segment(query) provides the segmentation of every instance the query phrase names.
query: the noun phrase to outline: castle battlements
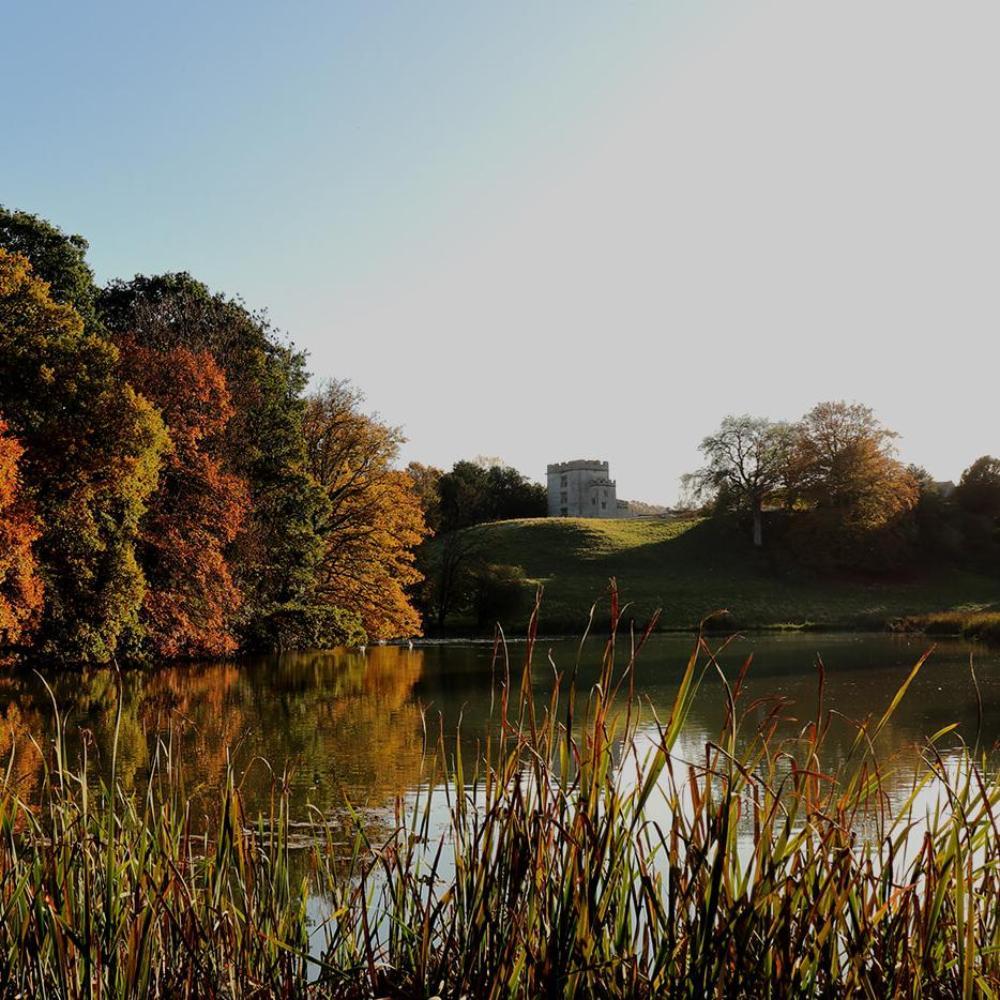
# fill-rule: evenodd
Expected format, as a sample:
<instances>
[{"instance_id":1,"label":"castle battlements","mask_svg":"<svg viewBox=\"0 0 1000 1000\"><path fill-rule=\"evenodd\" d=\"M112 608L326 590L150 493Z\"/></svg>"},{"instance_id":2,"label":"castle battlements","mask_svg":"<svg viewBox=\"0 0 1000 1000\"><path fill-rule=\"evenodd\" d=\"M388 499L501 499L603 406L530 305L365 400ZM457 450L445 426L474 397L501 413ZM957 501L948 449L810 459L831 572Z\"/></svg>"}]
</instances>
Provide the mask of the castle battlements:
<instances>
[{"instance_id":1,"label":"castle battlements","mask_svg":"<svg viewBox=\"0 0 1000 1000\"><path fill-rule=\"evenodd\" d=\"M547 470L548 514L553 517L615 518L627 515L627 506L618 501L616 495L616 481L610 478L608 462L596 459L580 459L549 464Z\"/></svg>"}]
</instances>

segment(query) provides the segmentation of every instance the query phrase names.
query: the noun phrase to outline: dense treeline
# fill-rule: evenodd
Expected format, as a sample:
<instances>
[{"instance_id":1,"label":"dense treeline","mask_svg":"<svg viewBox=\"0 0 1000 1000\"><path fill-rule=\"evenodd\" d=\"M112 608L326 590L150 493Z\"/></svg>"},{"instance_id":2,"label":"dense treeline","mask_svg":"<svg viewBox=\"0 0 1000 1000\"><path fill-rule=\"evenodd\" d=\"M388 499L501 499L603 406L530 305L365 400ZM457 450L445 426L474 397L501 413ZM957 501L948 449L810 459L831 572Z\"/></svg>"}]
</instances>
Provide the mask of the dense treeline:
<instances>
[{"instance_id":1,"label":"dense treeline","mask_svg":"<svg viewBox=\"0 0 1000 1000\"><path fill-rule=\"evenodd\" d=\"M361 411L362 395L340 382L310 396L304 354L280 338L264 317L182 273L139 277L98 288L86 260L87 243L32 215L0 208L0 655L33 650L77 661L103 663L115 657L198 657L251 648L294 648L418 633L421 624L405 589L419 581L412 551L427 533L417 489L408 475L394 470L401 434Z\"/></svg>"},{"instance_id":2,"label":"dense treeline","mask_svg":"<svg viewBox=\"0 0 1000 1000\"><path fill-rule=\"evenodd\" d=\"M412 462L406 469L419 494L427 523L439 538L433 546L423 545L418 556L424 581L415 594L421 612L441 630L448 616L457 612L472 616L480 627L489 627L493 622L517 614L524 605L526 582L522 567L494 563L480 534L466 530L487 522L546 516L547 510L547 490L513 468L491 460L457 461L449 472Z\"/></svg>"},{"instance_id":3,"label":"dense treeline","mask_svg":"<svg viewBox=\"0 0 1000 1000\"><path fill-rule=\"evenodd\" d=\"M734 514L747 520L755 546L765 547L765 522L768 549L817 570L887 573L947 562L988 570L1000 568L1000 461L986 455L965 471L959 484L936 483L924 469L901 464L895 450L896 433L883 426L869 407L841 402L820 403L797 422L776 422L746 415L725 417L718 431L700 444L707 464L685 479L693 497L712 514Z\"/></svg>"},{"instance_id":4,"label":"dense treeline","mask_svg":"<svg viewBox=\"0 0 1000 1000\"><path fill-rule=\"evenodd\" d=\"M493 460L457 461L449 472L412 462L406 470L418 490L428 524L434 532L444 534L474 525L492 521L545 516L547 511L547 495L545 487L529 480L516 469Z\"/></svg>"}]
</instances>

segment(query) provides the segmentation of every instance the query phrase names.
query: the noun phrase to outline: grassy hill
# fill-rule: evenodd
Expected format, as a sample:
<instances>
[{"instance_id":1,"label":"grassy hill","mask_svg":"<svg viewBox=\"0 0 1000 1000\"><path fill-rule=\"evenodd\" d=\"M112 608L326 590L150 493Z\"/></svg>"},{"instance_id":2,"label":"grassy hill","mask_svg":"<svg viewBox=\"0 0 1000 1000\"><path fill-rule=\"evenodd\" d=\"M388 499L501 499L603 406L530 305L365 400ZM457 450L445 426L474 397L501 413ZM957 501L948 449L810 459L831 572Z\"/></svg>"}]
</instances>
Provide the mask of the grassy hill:
<instances>
[{"instance_id":1,"label":"grassy hill","mask_svg":"<svg viewBox=\"0 0 1000 1000\"><path fill-rule=\"evenodd\" d=\"M754 550L748 538L729 524L714 520L655 521L645 520L532 519L498 522L471 529L482 534L483 556L488 562L521 566L529 580L526 592L543 583L545 590L541 627L545 632L578 631L595 599L606 616L608 579L616 576L623 601L633 602L636 619L643 619L657 607L663 608L663 628L690 628L711 612L727 608L741 629L787 625L826 627L883 627L889 620L934 612L1000 610L1000 581L954 570L898 581L821 580L809 575L775 571L766 554Z\"/></svg>"}]
</instances>

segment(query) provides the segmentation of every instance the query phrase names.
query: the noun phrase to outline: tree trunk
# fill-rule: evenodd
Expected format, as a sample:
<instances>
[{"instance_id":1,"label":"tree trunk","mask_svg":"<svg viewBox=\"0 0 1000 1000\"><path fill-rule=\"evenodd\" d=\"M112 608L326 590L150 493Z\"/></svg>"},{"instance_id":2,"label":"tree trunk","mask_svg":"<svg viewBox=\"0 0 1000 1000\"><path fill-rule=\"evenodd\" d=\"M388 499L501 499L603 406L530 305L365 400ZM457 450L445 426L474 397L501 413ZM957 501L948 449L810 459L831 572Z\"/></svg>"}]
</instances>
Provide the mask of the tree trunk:
<instances>
[{"instance_id":1,"label":"tree trunk","mask_svg":"<svg viewBox=\"0 0 1000 1000\"><path fill-rule=\"evenodd\" d=\"M761 503L755 500L753 506L753 543L755 547L762 547L763 543L763 518L762 514Z\"/></svg>"}]
</instances>

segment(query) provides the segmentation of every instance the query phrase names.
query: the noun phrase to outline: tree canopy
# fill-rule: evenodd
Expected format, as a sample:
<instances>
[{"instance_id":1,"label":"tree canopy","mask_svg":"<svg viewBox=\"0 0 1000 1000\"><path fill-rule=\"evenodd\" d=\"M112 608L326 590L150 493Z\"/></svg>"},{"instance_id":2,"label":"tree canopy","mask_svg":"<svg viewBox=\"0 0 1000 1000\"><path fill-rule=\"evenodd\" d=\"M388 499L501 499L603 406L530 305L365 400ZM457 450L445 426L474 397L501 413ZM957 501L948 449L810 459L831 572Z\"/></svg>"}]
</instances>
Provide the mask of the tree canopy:
<instances>
[{"instance_id":1,"label":"tree canopy","mask_svg":"<svg viewBox=\"0 0 1000 1000\"><path fill-rule=\"evenodd\" d=\"M220 454L222 437L234 410L224 376L211 354L179 347L161 351L122 341L122 368L130 383L141 391L162 412L171 442L158 483L140 527L139 554L147 579L142 618L150 648L161 657L200 657L232 653L239 645L233 630L243 598L232 578L226 550L240 532L250 505L245 481L224 469Z\"/></svg>"},{"instance_id":2,"label":"tree canopy","mask_svg":"<svg viewBox=\"0 0 1000 1000\"><path fill-rule=\"evenodd\" d=\"M183 273L136 277L98 289L86 260L87 243L34 216L0 208L0 657L18 649L94 664L122 658L214 656L252 648L289 648L365 642L365 625L375 637L417 633L421 626L407 592L418 579L413 550L427 531L412 479L395 468L400 434L359 411L360 397L345 386L308 402L305 356L274 330L265 317ZM318 438L305 435L307 412L315 429L322 413L349 417Z\"/></svg>"},{"instance_id":3,"label":"tree canopy","mask_svg":"<svg viewBox=\"0 0 1000 1000\"><path fill-rule=\"evenodd\" d=\"M146 584L136 557L135 540L146 503L157 484L162 455L169 442L158 412L121 378L116 347L88 331L72 306L56 303L25 257L0 249L0 406L12 432L24 448L21 470L26 495L43 525L36 550L47 595L40 632L41 647L78 659L105 663L116 653L121 639L140 632L138 614Z\"/></svg>"},{"instance_id":4,"label":"tree canopy","mask_svg":"<svg viewBox=\"0 0 1000 1000\"><path fill-rule=\"evenodd\" d=\"M307 470L303 429L307 376L304 354L279 340L264 316L252 314L239 302L217 294L187 274L176 273L111 283L98 297L99 312L110 334L149 350L165 352L179 348L209 353L224 374L233 411L218 450L226 468L246 482L250 497L250 510L230 548L229 558L235 584L243 595L240 629L246 642L261 645L293 641L280 633L296 630L298 617L310 617L323 545L319 527L328 514L326 495Z\"/></svg>"},{"instance_id":5,"label":"tree canopy","mask_svg":"<svg viewBox=\"0 0 1000 1000\"><path fill-rule=\"evenodd\" d=\"M88 241L80 235L69 235L47 221L30 213L8 209L0 204L0 248L26 257L32 265L35 276L48 283L50 296L55 303L72 305L88 332L100 332L96 311L96 289L93 273L86 260Z\"/></svg>"},{"instance_id":6,"label":"tree canopy","mask_svg":"<svg viewBox=\"0 0 1000 1000\"><path fill-rule=\"evenodd\" d=\"M500 465L485 466L472 461L458 461L450 471L438 477L439 511L439 531L446 532L490 521L545 516L547 509L546 488L532 482L515 469Z\"/></svg>"},{"instance_id":7,"label":"tree canopy","mask_svg":"<svg viewBox=\"0 0 1000 1000\"><path fill-rule=\"evenodd\" d=\"M843 568L885 569L895 567L911 556L917 527L912 515L920 498L920 486L912 471L904 467L895 456L895 433L882 425L870 408L852 402L821 402L795 423L776 422L747 415L726 417L717 433L705 438L700 447L708 462L704 468L685 478L697 494L712 501L717 511L735 511L751 515L754 543L762 546L765 509L795 512L782 535L782 542L803 562Z\"/></svg>"},{"instance_id":8,"label":"tree canopy","mask_svg":"<svg viewBox=\"0 0 1000 1000\"><path fill-rule=\"evenodd\" d=\"M310 473L326 492L329 509L320 529L325 547L319 573L319 592L332 606L353 609L359 616L368 635L378 638L420 634L421 622L406 590L422 579L415 566L414 550L427 534L420 497L410 476L393 468L403 438L400 431L360 411L364 396L345 381L332 381L308 398L304 425Z\"/></svg>"},{"instance_id":9,"label":"tree canopy","mask_svg":"<svg viewBox=\"0 0 1000 1000\"><path fill-rule=\"evenodd\" d=\"M0 650L16 646L27 640L36 624L42 607L43 590L32 548L39 534L32 512L23 499L20 478L20 462L24 449L8 432L7 423L0 418Z\"/></svg>"},{"instance_id":10,"label":"tree canopy","mask_svg":"<svg viewBox=\"0 0 1000 1000\"><path fill-rule=\"evenodd\" d=\"M1000 459L987 455L979 458L963 472L961 479L955 490L955 499L961 508L971 513L994 519L1000 519Z\"/></svg>"},{"instance_id":11,"label":"tree canopy","mask_svg":"<svg viewBox=\"0 0 1000 1000\"><path fill-rule=\"evenodd\" d=\"M701 496L711 496L717 504L749 512L752 518L754 546L763 545L763 506L778 494L786 479L795 436L789 425L747 415L726 417L716 433L703 439L700 448L707 461L707 466L687 477L687 485Z\"/></svg>"}]
</instances>

